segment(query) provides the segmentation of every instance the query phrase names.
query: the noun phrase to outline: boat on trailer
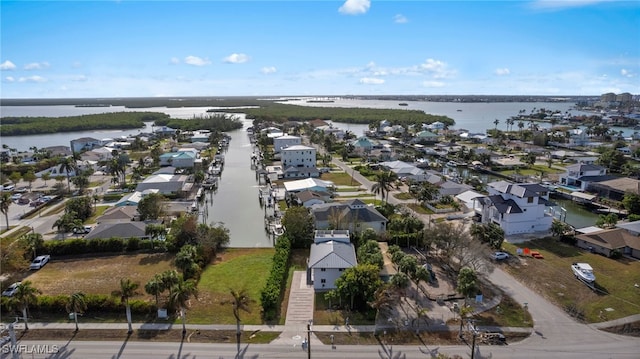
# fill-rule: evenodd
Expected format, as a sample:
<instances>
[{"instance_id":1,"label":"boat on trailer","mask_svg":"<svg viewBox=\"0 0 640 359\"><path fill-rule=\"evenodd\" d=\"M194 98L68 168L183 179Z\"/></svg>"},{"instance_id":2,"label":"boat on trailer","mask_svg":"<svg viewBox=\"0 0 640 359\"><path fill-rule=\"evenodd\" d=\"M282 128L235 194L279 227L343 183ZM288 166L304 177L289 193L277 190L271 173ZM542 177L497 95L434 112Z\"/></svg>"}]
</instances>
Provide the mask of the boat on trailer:
<instances>
[{"instance_id":1,"label":"boat on trailer","mask_svg":"<svg viewBox=\"0 0 640 359\"><path fill-rule=\"evenodd\" d=\"M571 267L575 277L589 285L593 285L595 281L595 276L593 272L593 268L589 264L585 263L572 263Z\"/></svg>"}]
</instances>

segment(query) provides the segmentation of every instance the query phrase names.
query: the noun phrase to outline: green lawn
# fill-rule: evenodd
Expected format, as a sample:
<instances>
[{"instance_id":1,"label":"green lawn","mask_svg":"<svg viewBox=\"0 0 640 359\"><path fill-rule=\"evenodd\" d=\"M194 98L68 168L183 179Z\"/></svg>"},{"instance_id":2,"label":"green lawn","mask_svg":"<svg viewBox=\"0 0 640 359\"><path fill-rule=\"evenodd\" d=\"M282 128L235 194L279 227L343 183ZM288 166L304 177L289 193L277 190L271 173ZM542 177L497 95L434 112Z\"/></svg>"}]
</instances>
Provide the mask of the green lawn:
<instances>
[{"instance_id":1,"label":"green lawn","mask_svg":"<svg viewBox=\"0 0 640 359\"><path fill-rule=\"evenodd\" d=\"M89 224L96 223L96 219L104 214L104 212L108 209L112 207L110 206L96 206L95 212L94 215L87 219L85 222Z\"/></svg>"},{"instance_id":2,"label":"green lawn","mask_svg":"<svg viewBox=\"0 0 640 359\"><path fill-rule=\"evenodd\" d=\"M361 185L359 182L352 178L350 174L343 172L333 172L329 173L324 173L320 176L322 180L332 181L336 186L344 185L349 186L357 186Z\"/></svg>"},{"instance_id":3,"label":"green lawn","mask_svg":"<svg viewBox=\"0 0 640 359\"><path fill-rule=\"evenodd\" d=\"M420 214L434 214L434 212L429 209L422 206L418 204L412 203L405 204L417 213Z\"/></svg>"},{"instance_id":4,"label":"green lawn","mask_svg":"<svg viewBox=\"0 0 640 359\"><path fill-rule=\"evenodd\" d=\"M414 199L411 195L410 193L404 192L402 193L397 193L393 194L393 197L400 200L409 200Z\"/></svg>"},{"instance_id":5,"label":"green lawn","mask_svg":"<svg viewBox=\"0 0 640 359\"><path fill-rule=\"evenodd\" d=\"M198 287L199 292L198 300L192 300L192 306L187 315L189 323L206 324L236 324L232 311L230 290L239 291L245 288L250 298L254 301L250 306L251 313L241 312L241 319L244 324L262 324L261 316L260 293L264 286L271 269L274 248L232 248L226 250L220 255L221 259L208 266L202 274Z\"/></svg>"},{"instance_id":6,"label":"green lawn","mask_svg":"<svg viewBox=\"0 0 640 359\"><path fill-rule=\"evenodd\" d=\"M633 285L640 282L640 261L633 261L624 259L616 260L581 250L576 247L555 240L551 238L543 238L515 245L506 242L503 247L514 255L517 247L522 248L526 247L539 252L544 255L544 259L535 259L528 257L514 257L504 268L522 281L541 293L547 298L589 322L598 322L615 319L639 313L640 309L640 290ZM596 277L596 291L592 290L573 276L570 266L575 262L585 262L590 264L594 269Z\"/></svg>"}]
</instances>

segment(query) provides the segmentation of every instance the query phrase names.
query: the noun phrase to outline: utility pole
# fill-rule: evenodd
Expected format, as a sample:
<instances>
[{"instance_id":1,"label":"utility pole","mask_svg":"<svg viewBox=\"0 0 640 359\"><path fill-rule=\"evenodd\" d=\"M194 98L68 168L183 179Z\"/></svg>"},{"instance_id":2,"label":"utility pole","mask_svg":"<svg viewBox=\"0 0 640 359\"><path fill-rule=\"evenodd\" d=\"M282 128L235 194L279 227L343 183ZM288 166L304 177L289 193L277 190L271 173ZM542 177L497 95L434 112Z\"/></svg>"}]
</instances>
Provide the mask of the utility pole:
<instances>
[{"instance_id":1,"label":"utility pole","mask_svg":"<svg viewBox=\"0 0 640 359\"><path fill-rule=\"evenodd\" d=\"M307 349L308 359L311 359L310 339L310 332L311 334L310 324L307 324Z\"/></svg>"}]
</instances>

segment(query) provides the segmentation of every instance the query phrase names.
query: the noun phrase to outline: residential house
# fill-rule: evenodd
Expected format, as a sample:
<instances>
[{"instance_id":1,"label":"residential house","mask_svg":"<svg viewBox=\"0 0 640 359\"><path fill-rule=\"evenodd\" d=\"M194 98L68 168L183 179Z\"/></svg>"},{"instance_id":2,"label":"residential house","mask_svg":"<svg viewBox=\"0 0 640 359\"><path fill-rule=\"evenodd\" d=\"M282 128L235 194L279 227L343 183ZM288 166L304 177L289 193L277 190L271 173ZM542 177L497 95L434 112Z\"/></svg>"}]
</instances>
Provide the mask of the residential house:
<instances>
[{"instance_id":1,"label":"residential house","mask_svg":"<svg viewBox=\"0 0 640 359\"><path fill-rule=\"evenodd\" d=\"M576 236L576 245L581 248L609 257L616 252L618 252L623 255L629 256L640 259L640 236L631 232L623 226L617 226L621 228L604 230L582 234ZM638 227L638 222L625 223L631 230L637 233Z\"/></svg>"},{"instance_id":2,"label":"residential house","mask_svg":"<svg viewBox=\"0 0 640 359\"><path fill-rule=\"evenodd\" d=\"M589 145L590 139L590 138L585 129L582 129L578 128L576 129L572 129L568 131L569 135L569 144L568 142L569 147L576 146L580 146L580 147Z\"/></svg>"},{"instance_id":3,"label":"residential house","mask_svg":"<svg viewBox=\"0 0 640 359\"><path fill-rule=\"evenodd\" d=\"M307 190L318 192L326 193L330 193L335 187L334 183L330 181L321 180L316 178L308 178L304 179L284 182L283 184L287 193L290 195L296 193Z\"/></svg>"},{"instance_id":4,"label":"residential house","mask_svg":"<svg viewBox=\"0 0 640 359\"><path fill-rule=\"evenodd\" d=\"M268 127L260 130L262 134L266 134L268 138L272 138L273 139L284 136L284 132L280 129L275 127Z\"/></svg>"},{"instance_id":5,"label":"residential house","mask_svg":"<svg viewBox=\"0 0 640 359\"><path fill-rule=\"evenodd\" d=\"M332 230L328 231L320 230L315 231L314 242L311 247L307 271L307 283L313 284L315 291L325 291L335 289L335 282L342 274L346 269L357 266L356 252L354 247L350 240L349 230Z\"/></svg>"},{"instance_id":6,"label":"residential house","mask_svg":"<svg viewBox=\"0 0 640 359\"><path fill-rule=\"evenodd\" d=\"M593 182L611 178L611 176L606 176L607 171L605 167L593 164L584 164L583 163L566 166L565 173L559 176L559 184L567 186L575 187L584 192L592 181Z\"/></svg>"},{"instance_id":7,"label":"residential house","mask_svg":"<svg viewBox=\"0 0 640 359\"><path fill-rule=\"evenodd\" d=\"M160 193L164 195L178 196L191 191L194 183L187 182L187 175L159 174L155 175L152 175L146 178L141 182L137 184L136 191L142 192L149 189L157 189L159 194Z\"/></svg>"},{"instance_id":8,"label":"residential house","mask_svg":"<svg viewBox=\"0 0 640 359\"><path fill-rule=\"evenodd\" d=\"M72 155L72 153L70 147L66 146L49 146L51 147L46 147L41 149L44 153L48 153L51 157L61 156L64 157Z\"/></svg>"},{"instance_id":9,"label":"residential house","mask_svg":"<svg viewBox=\"0 0 640 359\"><path fill-rule=\"evenodd\" d=\"M279 153L282 149L290 147L295 146L301 145L302 141L301 142L301 137L297 136L285 135L280 137L274 138L274 153Z\"/></svg>"},{"instance_id":10,"label":"residential house","mask_svg":"<svg viewBox=\"0 0 640 359\"><path fill-rule=\"evenodd\" d=\"M204 131L195 131L191 134L190 138L190 142L194 143L195 142L200 142L207 143L211 134L211 132L207 130L202 130Z\"/></svg>"},{"instance_id":11,"label":"residential house","mask_svg":"<svg viewBox=\"0 0 640 359\"><path fill-rule=\"evenodd\" d=\"M344 130L330 126L325 126L327 127L323 127L319 128L324 132L325 135L330 135L335 136L336 140L340 141L344 140L346 133Z\"/></svg>"},{"instance_id":12,"label":"residential house","mask_svg":"<svg viewBox=\"0 0 640 359\"><path fill-rule=\"evenodd\" d=\"M147 223L136 221L106 221L99 224L88 233L84 238L86 240L101 238L112 238L116 237L121 238L139 238L144 239L149 237L145 232Z\"/></svg>"},{"instance_id":13,"label":"residential house","mask_svg":"<svg viewBox=\"0 0 640 359\"><path fill-rule=\"evenodd\" d=\"M423 144L434 143L438 142L439 136L439 135L429 131L424 130L415 134L412 140L413 143L418 143Z\"/></svg>"},{"instance_id":14,"label":"residential house","mask_svg":"<svg viewBox=\"0 0 640 359\"><path fill-rule=\"evenodd\" d=\"M553 219L550 207L556 206L549 201L549 189L536 183L523 183L515 184L504 181L500 181L487 184L489 195L473 199L478 202L474 206L482 224L493 223L499 225L507 235L541 232L546 232L550 230Z\"/></svg>"},{"instance_id":15,"label":"residential house","mask_svg":"<svg viewBox=\"0 0 640 359\"><path fill-rule=\"evenodd\" d=\"M96 148L102 146L102 142L101 140L89 137L84 137L76 139L70 141L70 148L73 153L78 153Z\"/></svg>"},{"instance_id":16,"label":"residential house","mask_svg":"<svg viewBox=\"0 0 640 359\"><path fill-rule=\"evenodd\" d=\"M326 126L329 126L329 123L320 119L316 119L308 121L308 124L315 128Z\"/></svg>"},{"instance_id":17,"label":"residential house","mask_svg":"<svg viewBox=\"0 0 640 359\"><path fill-rule=\"evenodd\" d=\"M393 161L382 162L378 164L385 169L395 173L398 179L405 179L410 181L421 182L425 181L428 176L426 172L412 164L407 163L402 161L397 160Z\"/></svg>"},{"instance_id":18,"label":"residential house","mask_svg":"<svg viewBox=\"0 0 640 359\"><path fill-rule=\"evenodd\" d=\"M177 168L192 168L195 166L196 156L193 152L189 151L179 151L177 152L171 152L160 155L160 166L171 166Z\"/></svg>"},{"instance_id":19,"label":"residential house","mask_svg":"<svg viewBox=\"0 0 640 359\"><path fill-rule=\"evenodd\" d=\"M369 138L365 137L360 137L355 140L353 140L350 144L354 147L354 151L360 153L370 152L373 149L375 145Z\"/></svg>"},{"instance_id":20,"label":"residential house","mask_svg":"<svg viewBox=\"0 0 640 359\"><path fill-rule=\"evenodd\" d=\"M133 206L111 207L104 212L101 216L97 218L96 223L110 222L119 222L134 221L140 215L137 211L137 205L131 205Z\"/></svg>"},{"instance_id":21,"label":"residential house","mask_svg":"<svg viewBox=\"0 0 640 359\"><path fill-rule=\"evenodd\" d=\"M313 191L309 190L305 190L294 194L294 197L297 203L307 208L309 208L317 204L323 204L331 201L330 195L326 193Z\"/></svg>"},{"instance_id":22,"label":"residential house","mask_svg":"<svg viewBox=\"0 0 640 359\"><path fill-rule=\"evenodd\" d=\"M602 176L608 178L597 182L595 181L588 183L587 190L592 193L596 193L600 197L618 201L622 201L626 193L640 195L640 180L632 178L626 177Z\"/></svg>"},{"instance_id":23,"label":"residential house","mask_svg":"<svg viewBox=\"0 0 640 359\"><path fill-rule=\"evenodd\" d=\"M318 177L319 173L316 167L316 148L300 145L293 146L281 149L281 158L282 166L284 169L284 178L314 177Z\"/></svg>"},{"instance_id":24,"label":"residential house","mask_svg":"<svg viewBox=\"0 0 640 359\"><path fill-rule=\"evenodd\" d=\"M177 130L169 127L167 126L157 126L153 128L153 133L160 136L171 136L175 134L176 134Z\"/></svg>"},{"instance_id":25,"label":"residential house","mask_svg":"<svg viewBox=\"0 0 640 359\"><path fill-rule=\"evenodd\" d=\"M355 233L360 233L369 227L379 234L383 233L386 229L387 219L381 213L377 211L373 205L369 205L358 199L348 201L313 205L311 208L311 213L314 218L315 228L320 229L347 229Z\"/></svg>"},{"instance_id":26,"label":"residential house","mask_svg":"<svg viewBox=\"0 0 640 359\"><path fill-rule=\"evenodd\" d=\"M445 129L446 125L444 123L437 121L430 124L424 124L422 125L423 129L429 130L433 130L437 131Z\"/></svg>"},{"instance_id":27,"label":"residential house","mask_svg":"<svg viewBox=\"0 0 640 359\"><path fill-rule=\"evenodd\" d=\"M147 189L141 192L139 191L135 191L124 196L120 200L116 202L115 207L132 206L137 206L140 201L146 196L152 193L159 193L158 189L152 188L154 189Z\"/></svg>"}]
</instances>

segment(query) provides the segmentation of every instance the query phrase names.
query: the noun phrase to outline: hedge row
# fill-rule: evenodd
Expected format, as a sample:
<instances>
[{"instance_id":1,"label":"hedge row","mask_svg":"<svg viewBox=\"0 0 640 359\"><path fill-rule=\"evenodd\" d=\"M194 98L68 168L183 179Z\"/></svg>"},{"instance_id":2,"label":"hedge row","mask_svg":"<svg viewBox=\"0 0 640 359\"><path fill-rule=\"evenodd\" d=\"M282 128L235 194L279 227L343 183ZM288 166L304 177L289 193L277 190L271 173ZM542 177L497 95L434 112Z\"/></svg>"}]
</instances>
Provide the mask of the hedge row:
<instances>
[{"instance_id":1,"label":"hedge row","mask_svg":"<svg viewBox=\"0 0 640 359\"><path fill-rule=\"evenodd\" d=\"M394 233L390 234L388 241L391 244L396 244L402 247L410 247L411 245L415 245L417 240L420 240L421 233L417 232L415 233Z\"/></svg>"},{"instance_id":2,"label":"hedge row","mask_svg":"<svg viewBox=\"0 0 640 359\"><path fill-rule=\"evenodd\" d=\"M119 297L99 294L86 294L86 300L87 308L86 312L91 313L124 313L125 309L125 304L121 301ZM37 302L30 305L28 310L46 313L67 313L66 307L70 297L66 295L59 295L53 296L41 295L37 297ZM148 315L156 312L157 310L155 303L142 300L130 299L129 302L132 313L142 315ZM0 310L4 313L11 313L7 306L9 298L3 296L0 305Z\"/></svg>"},{"instance_id":3,"label":"hedge row","mask_svg":"<svg viewBox=\"0 0 640 359\"><path fill-rule=\"evenodd\" d=\"M271 270L265 286L261 293L261 302L263 310L263 316L265 320L272 320L276 318L280 306L281 298L286 287L286 280L288 272L291 249L291 242L285 235L279 238L276 243Z\"/></svg>"},{"instance_id":4,"label":"hedge row","mask_svg":"<svg viewBox=\"0 0 640 359\"><path fill-rule=\"evenodd\" d=\"M81 238L74 238L58 241L45 241L41 252L49 254L53 256L61 256L94 253L113 253L132 252L140 250L152 250L152 245L151 240L147 239L111 237L113 238L107 238L86 240ZM164 242L155 240L153 244L156 250L164 248Z\"/></svg>"}]
</instances>

